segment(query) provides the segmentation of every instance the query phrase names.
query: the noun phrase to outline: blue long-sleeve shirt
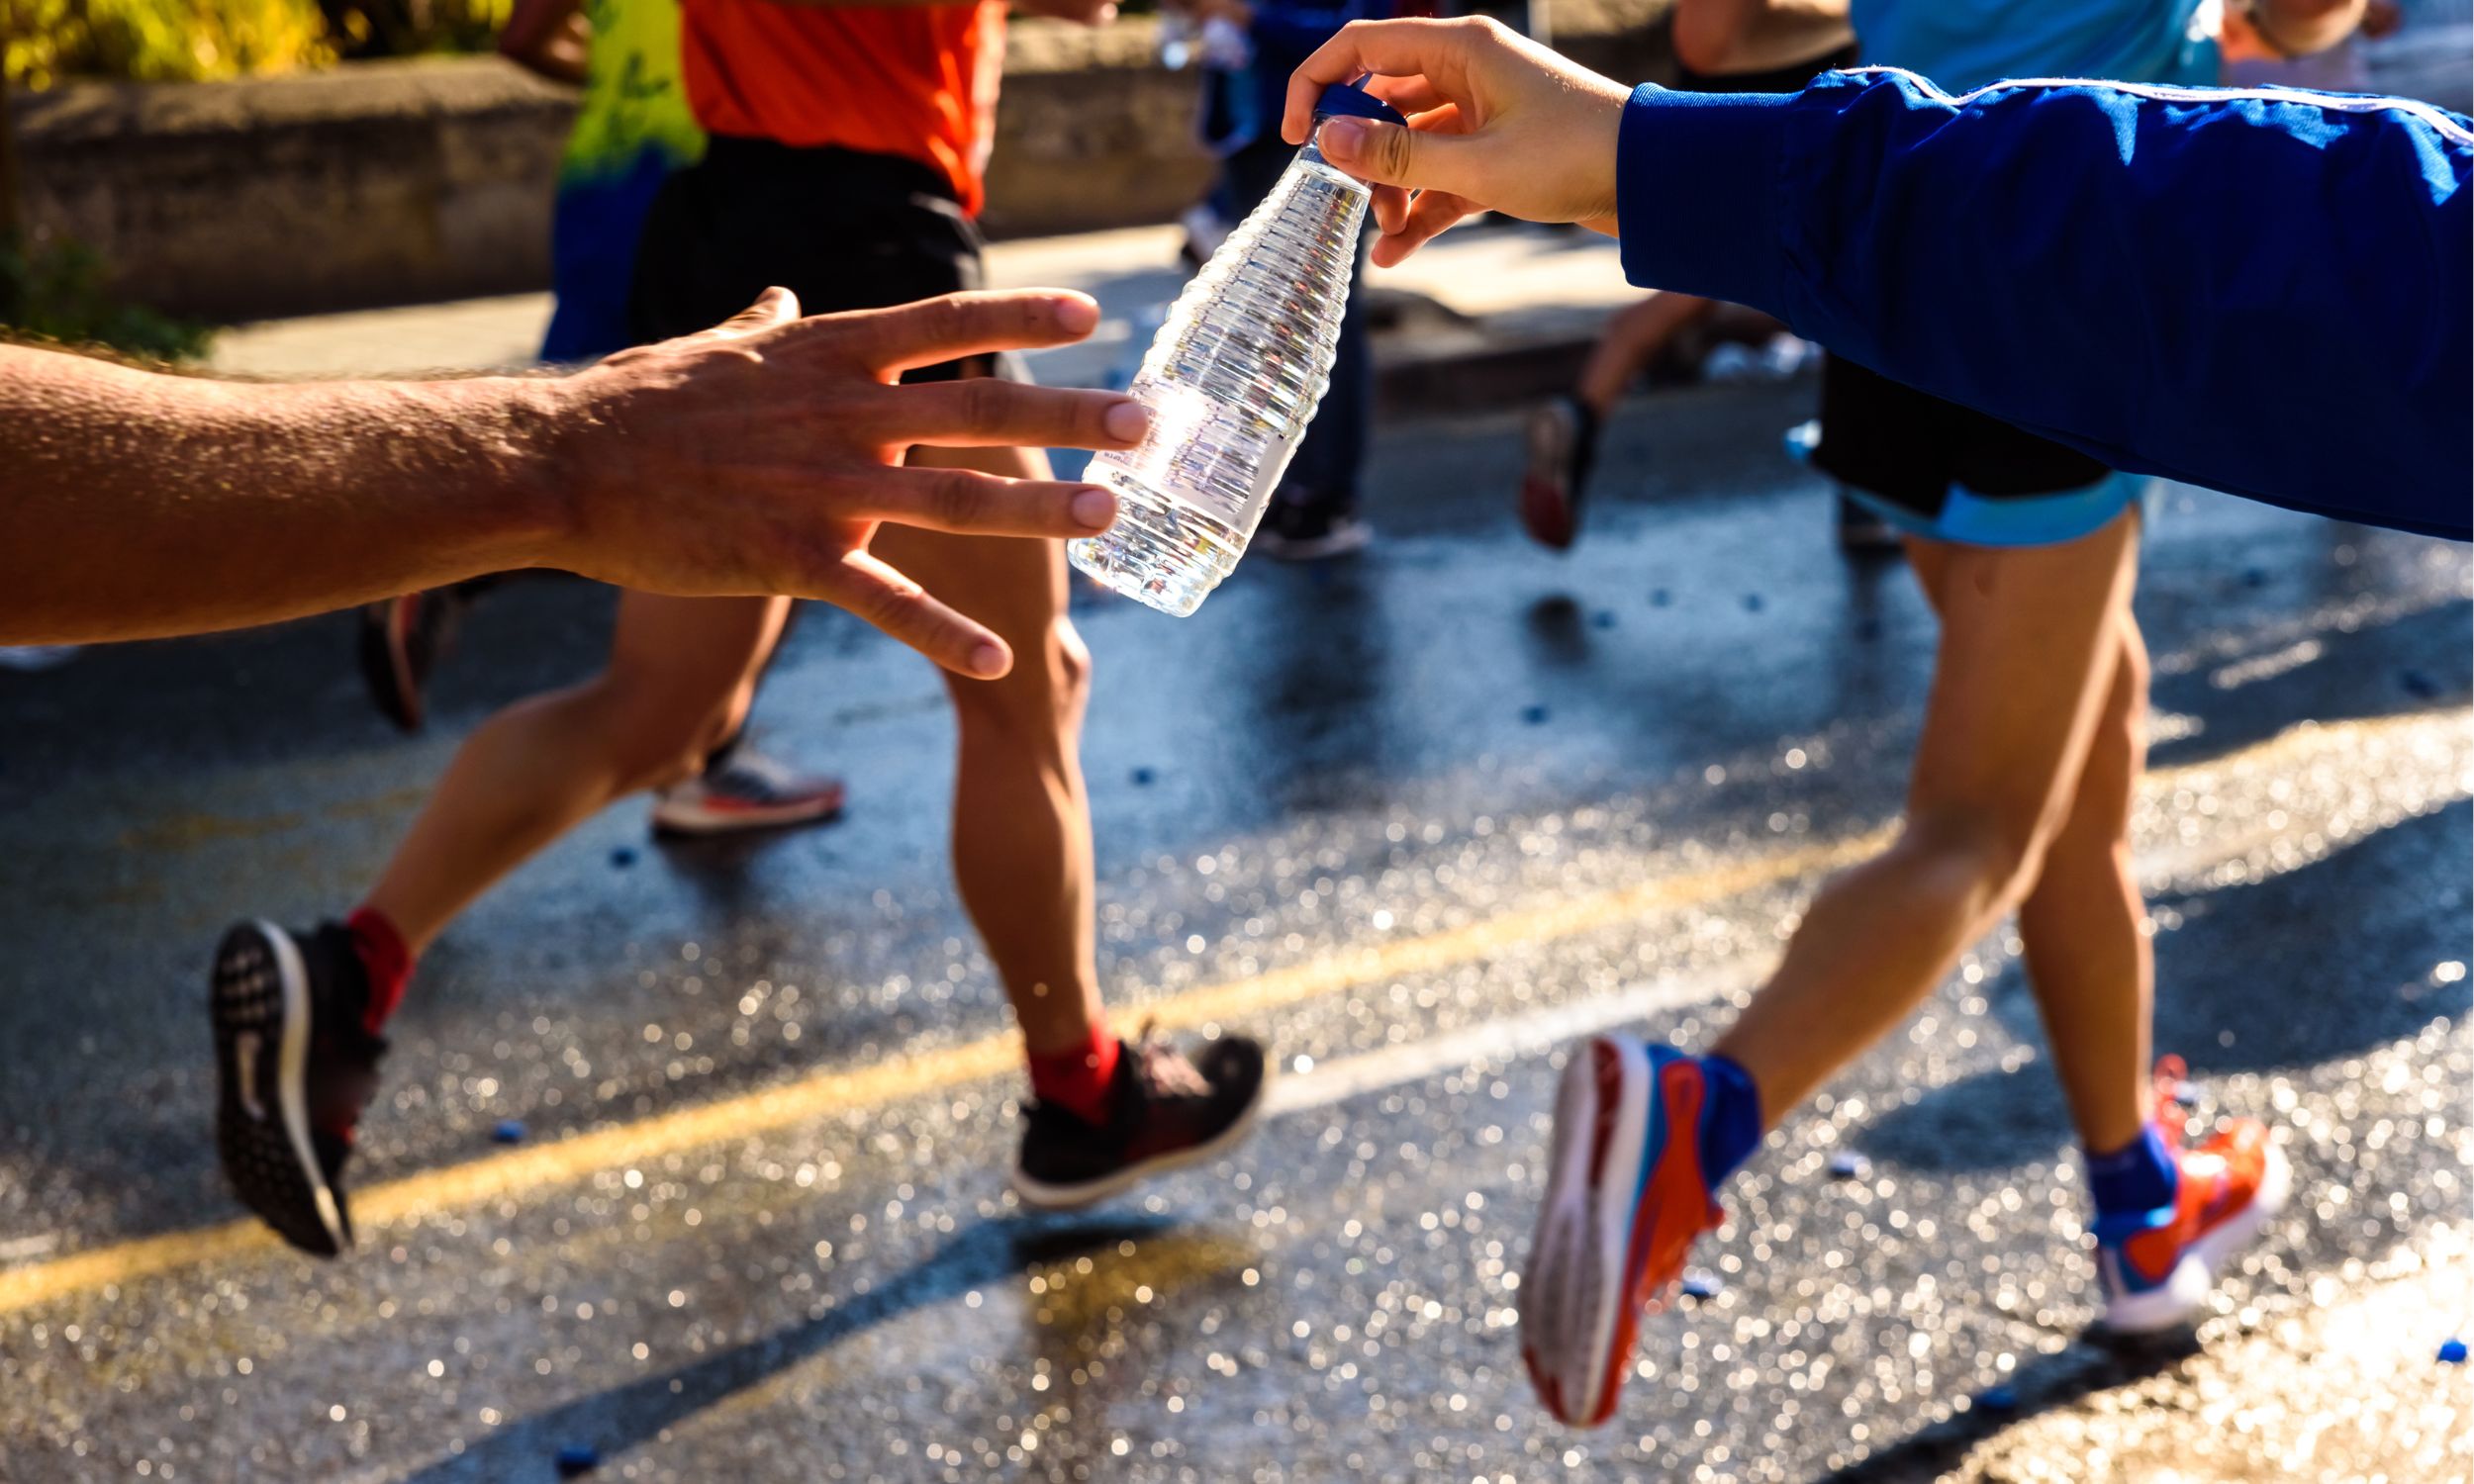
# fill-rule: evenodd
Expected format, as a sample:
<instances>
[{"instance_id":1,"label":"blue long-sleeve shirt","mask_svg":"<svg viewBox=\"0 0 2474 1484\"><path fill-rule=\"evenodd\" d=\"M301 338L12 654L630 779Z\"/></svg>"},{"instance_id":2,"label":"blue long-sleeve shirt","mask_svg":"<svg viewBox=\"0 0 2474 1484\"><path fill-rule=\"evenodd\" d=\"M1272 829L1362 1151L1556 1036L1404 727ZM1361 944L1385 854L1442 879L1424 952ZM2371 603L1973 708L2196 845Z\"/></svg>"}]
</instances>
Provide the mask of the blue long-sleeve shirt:
<instances>
[{"instance_id":1,"label":"blue long-sleeve shirt","mask_svg":"<svg viewBox=\"0 0 2474 1484\"><path fill-rule=\"evenodd\" d=\"M2300 510L2463 540L2474 534L2474 125L2423 103L2276 90L2221 91L2077 81L2004 83L1952 98L1907 72L1830 72L1795 95L1708 95L1638 89L1622 120L1617 174L1623 266L1634 284L1721 298L1773 313L1804 335L1883 374L2045 434L2121 469L2167 476Z\"/></svg>"}]
</instances>

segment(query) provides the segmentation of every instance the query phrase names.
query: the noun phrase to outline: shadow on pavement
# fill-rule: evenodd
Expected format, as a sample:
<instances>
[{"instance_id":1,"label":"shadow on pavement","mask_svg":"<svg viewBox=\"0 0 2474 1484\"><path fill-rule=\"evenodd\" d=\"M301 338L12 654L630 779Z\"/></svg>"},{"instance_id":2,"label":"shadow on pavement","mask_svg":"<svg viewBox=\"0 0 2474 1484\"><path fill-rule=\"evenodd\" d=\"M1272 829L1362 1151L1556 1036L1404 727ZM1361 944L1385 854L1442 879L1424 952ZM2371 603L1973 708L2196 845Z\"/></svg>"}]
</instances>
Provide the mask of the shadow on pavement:
<instances>
[{"instance_id":1,"label":"shadow on pavement","mask_svg":"<svg viewBox=\"0 0 2474 1484\"><path fill-rule=\"evenodd\" d=\"M1941 1479L1970 1448L2025 1418L2073 1404L2090 1395L2159 1373L2198 1351L2196 1332L2186 1330L2138 1339L2112 1338L2092 1329L2060 1351L2029 1361L2006 1386L1978 1393L1968 1410L1930 1425L1851 1466L1826 1476L1835 1484L1902 1484Z\"/></svg>"},{"instance_id":2,"label":"shadow on pavement","mask_svg":"<svg viewBox=\"0 0 2474 1484\"><path fill-rule=\"evenodd\" d=\"M441 1484L545 1477L563 1448L586 1447L604 1456L655 1439L665 1431L875 1326L1015 1274L1128 1242L1158 1237L1176 1226L1169 1218L1105 1218L1097 1220L1016 1216L978 1222L964 1229L925 1259L880 1287L844 1297L833 1309L799 1325L520 1420L408 1476L407 1484Z\"/></svg>"},{"instance_id":3,"label":"shadow on pavement","mask_svg":"<svg viewBox=\"0 0 2474 1484\"><path fill-rule=\"evenodd\" d=\"M2469 686L2466 638L2474 603L2448 602L2387 620L2319 629L2305 639L2264 646L2264 653L2195 665L2185 673L2155 676L2150 687L2150 710L2188 713L2204 723L2195 734L2151 747L2151 768L2200 762L2266 741L2305 717L2325 723L2464 705ZM2272 672L2255 681L2240 681L2241 665L2266 661ZM2293 659L2291 670L2274 671L2281 650Z\"/></svg>"},{"instance_id":4,"label":"shadow on pavement","mask_svg":"<svg viewBox=\"0 0 2474 1484\"><path fill-rule=\"evenodd\" d=\"M2432 967L2466 955L2465 909L2434 915L2431 902L2474 848L2474 805L2463 800L2374 834L2306 867L2251 884L2154 900L2152 907L2180 914L2182 927L2157 937L2156 1051L2182 1055L2196 1074L2248 1071L2336 1060L2413 1034L2436 1018L2463 1015L2474 1000L2474 978L2435 984ZM2012 1073L1994 1068L1960 1079L1870 1122L1856 1136L1856 1145L1873 1158L1921 1170L1989 1170L2035 1162L2076 1136L2048 1065L2035 1065ZM1990 990L1993 1015L2049 1062L2025 974L2015 964ZM2264 985L2246 968L2262 961L2283 965L2282 982Z\"/></svg>"}]
</instances>

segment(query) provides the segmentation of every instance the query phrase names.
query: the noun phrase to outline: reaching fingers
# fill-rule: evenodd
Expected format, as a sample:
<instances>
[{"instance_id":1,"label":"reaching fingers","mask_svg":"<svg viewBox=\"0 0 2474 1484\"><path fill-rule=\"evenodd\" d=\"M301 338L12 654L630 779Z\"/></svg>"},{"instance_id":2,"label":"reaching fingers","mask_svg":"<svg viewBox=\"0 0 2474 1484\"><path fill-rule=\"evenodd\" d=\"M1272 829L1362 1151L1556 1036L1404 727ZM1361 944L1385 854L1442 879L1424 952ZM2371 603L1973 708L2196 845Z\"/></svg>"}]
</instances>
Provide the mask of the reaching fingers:
<instances>
[{"instance_id":1,"label":"reaching fingers","mask_svg":"<svg viewBox=\"0 0 2474 1484\"><path fill-rule=\"evenodd\" d=\"M1353 21L1314 52L1290 75L1281 131L1289 143L1302 143L1310 128L1316 103L1324 87L1371 73L1385 77L1422 78L1442 98L1469 101L1469 61L1478 48L1494 41L1498 24L1484 18L1447 20Z\"/></svg>"},{"instance_id":2,"label":"reaching fingers","mask_svg":"<svg viewBox=\"0 0 2474 1484\"><path fill-rule=\"evenodd\" d=\"M1094 535L1111 524L1117 510L1114 495L1096 486L1051 481L1016 480L965 469L909 466L871 477L865 490L850 501L849 515L957 534L1016 536L1070 539Z\"/></svg>"},{"instance_id":3,"label":"reaching fingers","mask_svg":"<svg viewBox=\"0 0 2474 1484\"><path fill-rule=\"evenodd\" d=\"M956 381L903 386L884 393L883 441L954 447L995 446L1074 447L1100 450L1128 448L1139 442L1149 418L1141 405L1120 394L1025 385L990 377L974 377Z\"/></svg>"},{"instance_id":4,"label":"reaching fingers","mask_svg":"<svg viewBox=\"0 0 2474 1484\"><path fill-rule=\"evenodd\" d=\"M1097 304L1088 296L1062 289L954 293L895 308L814 319L785 330L849 358L882 375L989 352L1070 343L1086 337L1099 321Z\"/></svg>"},{"instance_id":5,"label":"reaching fingers","mask_svg":"<svg viewBox=\"0 0 2474 1484\"><path fill-rule=\"evenodd\" d=\"M986 680L1000 678L1011 669L1012 652L996 633L939 602L916 583L864 549L845 552L815 597L840 606L956 674Z\"/></svg>"}]
</instances>

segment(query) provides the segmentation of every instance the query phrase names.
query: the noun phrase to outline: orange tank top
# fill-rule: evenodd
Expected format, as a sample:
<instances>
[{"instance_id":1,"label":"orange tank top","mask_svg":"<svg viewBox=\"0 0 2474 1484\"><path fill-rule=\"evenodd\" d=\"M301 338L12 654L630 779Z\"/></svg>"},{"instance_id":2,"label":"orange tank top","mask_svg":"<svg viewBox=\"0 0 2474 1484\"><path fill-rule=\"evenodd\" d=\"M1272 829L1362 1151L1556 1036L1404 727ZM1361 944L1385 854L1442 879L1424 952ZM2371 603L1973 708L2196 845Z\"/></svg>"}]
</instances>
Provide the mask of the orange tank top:
<instances>
[{"instance_id":1,"label":"orange tank top","mask_svg":"<svg viewBox=\"0 0 2474 1484\"><path fill-rule=\"evenodd\" d=\"M685 0L682 29L682 61L688 99L699 124L711 135L764 139L798 146L832 146L902 156L927 163L946 177L964 210L976 216L984 199L983 179L1003 58L1005 0L926 6L829 7L760 0Z\"/></svg>"}]
</instances>

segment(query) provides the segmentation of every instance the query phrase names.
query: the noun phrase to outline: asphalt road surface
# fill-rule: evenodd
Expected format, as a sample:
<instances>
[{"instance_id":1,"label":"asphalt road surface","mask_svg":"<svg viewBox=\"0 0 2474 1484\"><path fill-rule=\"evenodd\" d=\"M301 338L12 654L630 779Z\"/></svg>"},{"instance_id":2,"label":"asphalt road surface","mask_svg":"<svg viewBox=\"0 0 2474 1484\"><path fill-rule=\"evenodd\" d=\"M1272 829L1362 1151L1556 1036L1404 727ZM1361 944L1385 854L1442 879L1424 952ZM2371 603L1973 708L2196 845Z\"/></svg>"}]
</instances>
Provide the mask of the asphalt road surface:
<instances>
[{"instance_id":1,"label":"asphalt road surface","mask_svg":"<svg viewBox=\"0 0 2474 1484\"><path fill-rule=\"evenodd\" d=\"M758 707L772 749L848 777L848 817L826 828L732 845L657 846L638 799L614 807L489 896L435 948L408 998L355 1170L361 1250L334 1265L295 1257L238 1220L214 1167L203 969L221 927L243 914L302 923L350 906L464 732L497 705L590 671L606 632L608 594L562 578L508 584L480 606L436 688L430 732L399 739L363 700L344 618L98 653L0 686L0 1479L531 1481L590 1449L600 1476L644 1479L1771 1479L1927 1477L2014 1438L2084 1451L2086 1405L2219 1357L2300 1355L2324 1318L2462 1235L2469 1156L2469 566L2465 550L2172 491L2151 533L2139 602L2156 659L2154 767L2135 822L2159 954L2158 1049L2184 1054L2215 1107L2268 1115L2298 1165L2298 1194L2187 1353L2097 1345L2073 1141L2015 958L1999 935L1734 1181L1728 1226L1696 1254L1711 1292L1653 1322L1617 1422L1585 1436L1551 1425L1530 1399L1514 1347L1518 1279L1561 1045L1611 1024L1698 1045L1759 979L1818 878L1868 849L1895 815L1930 659L1932 619L1896 562L1848 563L1830 542L1830 495L1774 453L1808 387L1693 390L1637 403L1616 421L1585 542L1566 559L1529 548L1508 515L1519 442L1510 417L1397 426L1380 441L1373 553L1318 569L1250 563L1189 621L1079 596L1098 674L1086 758L1097 819L1103 974L1124 1026L1265 1035L1282 1070L1275 1117L1237 1155L1088 1214L1034 1215L1003 1193L1020 1089L1005 1008L943 870L950 722L925 667L835 612L805 613ZM2420 1385L2467 1314L2389 1298L2337 1390ZM2228 1477L2272 1476L2244 1427L2194 1410ZM2426 1439L2385 1465L2395 1477L2462 1476Z\"/></svg>"}]
</instances>

